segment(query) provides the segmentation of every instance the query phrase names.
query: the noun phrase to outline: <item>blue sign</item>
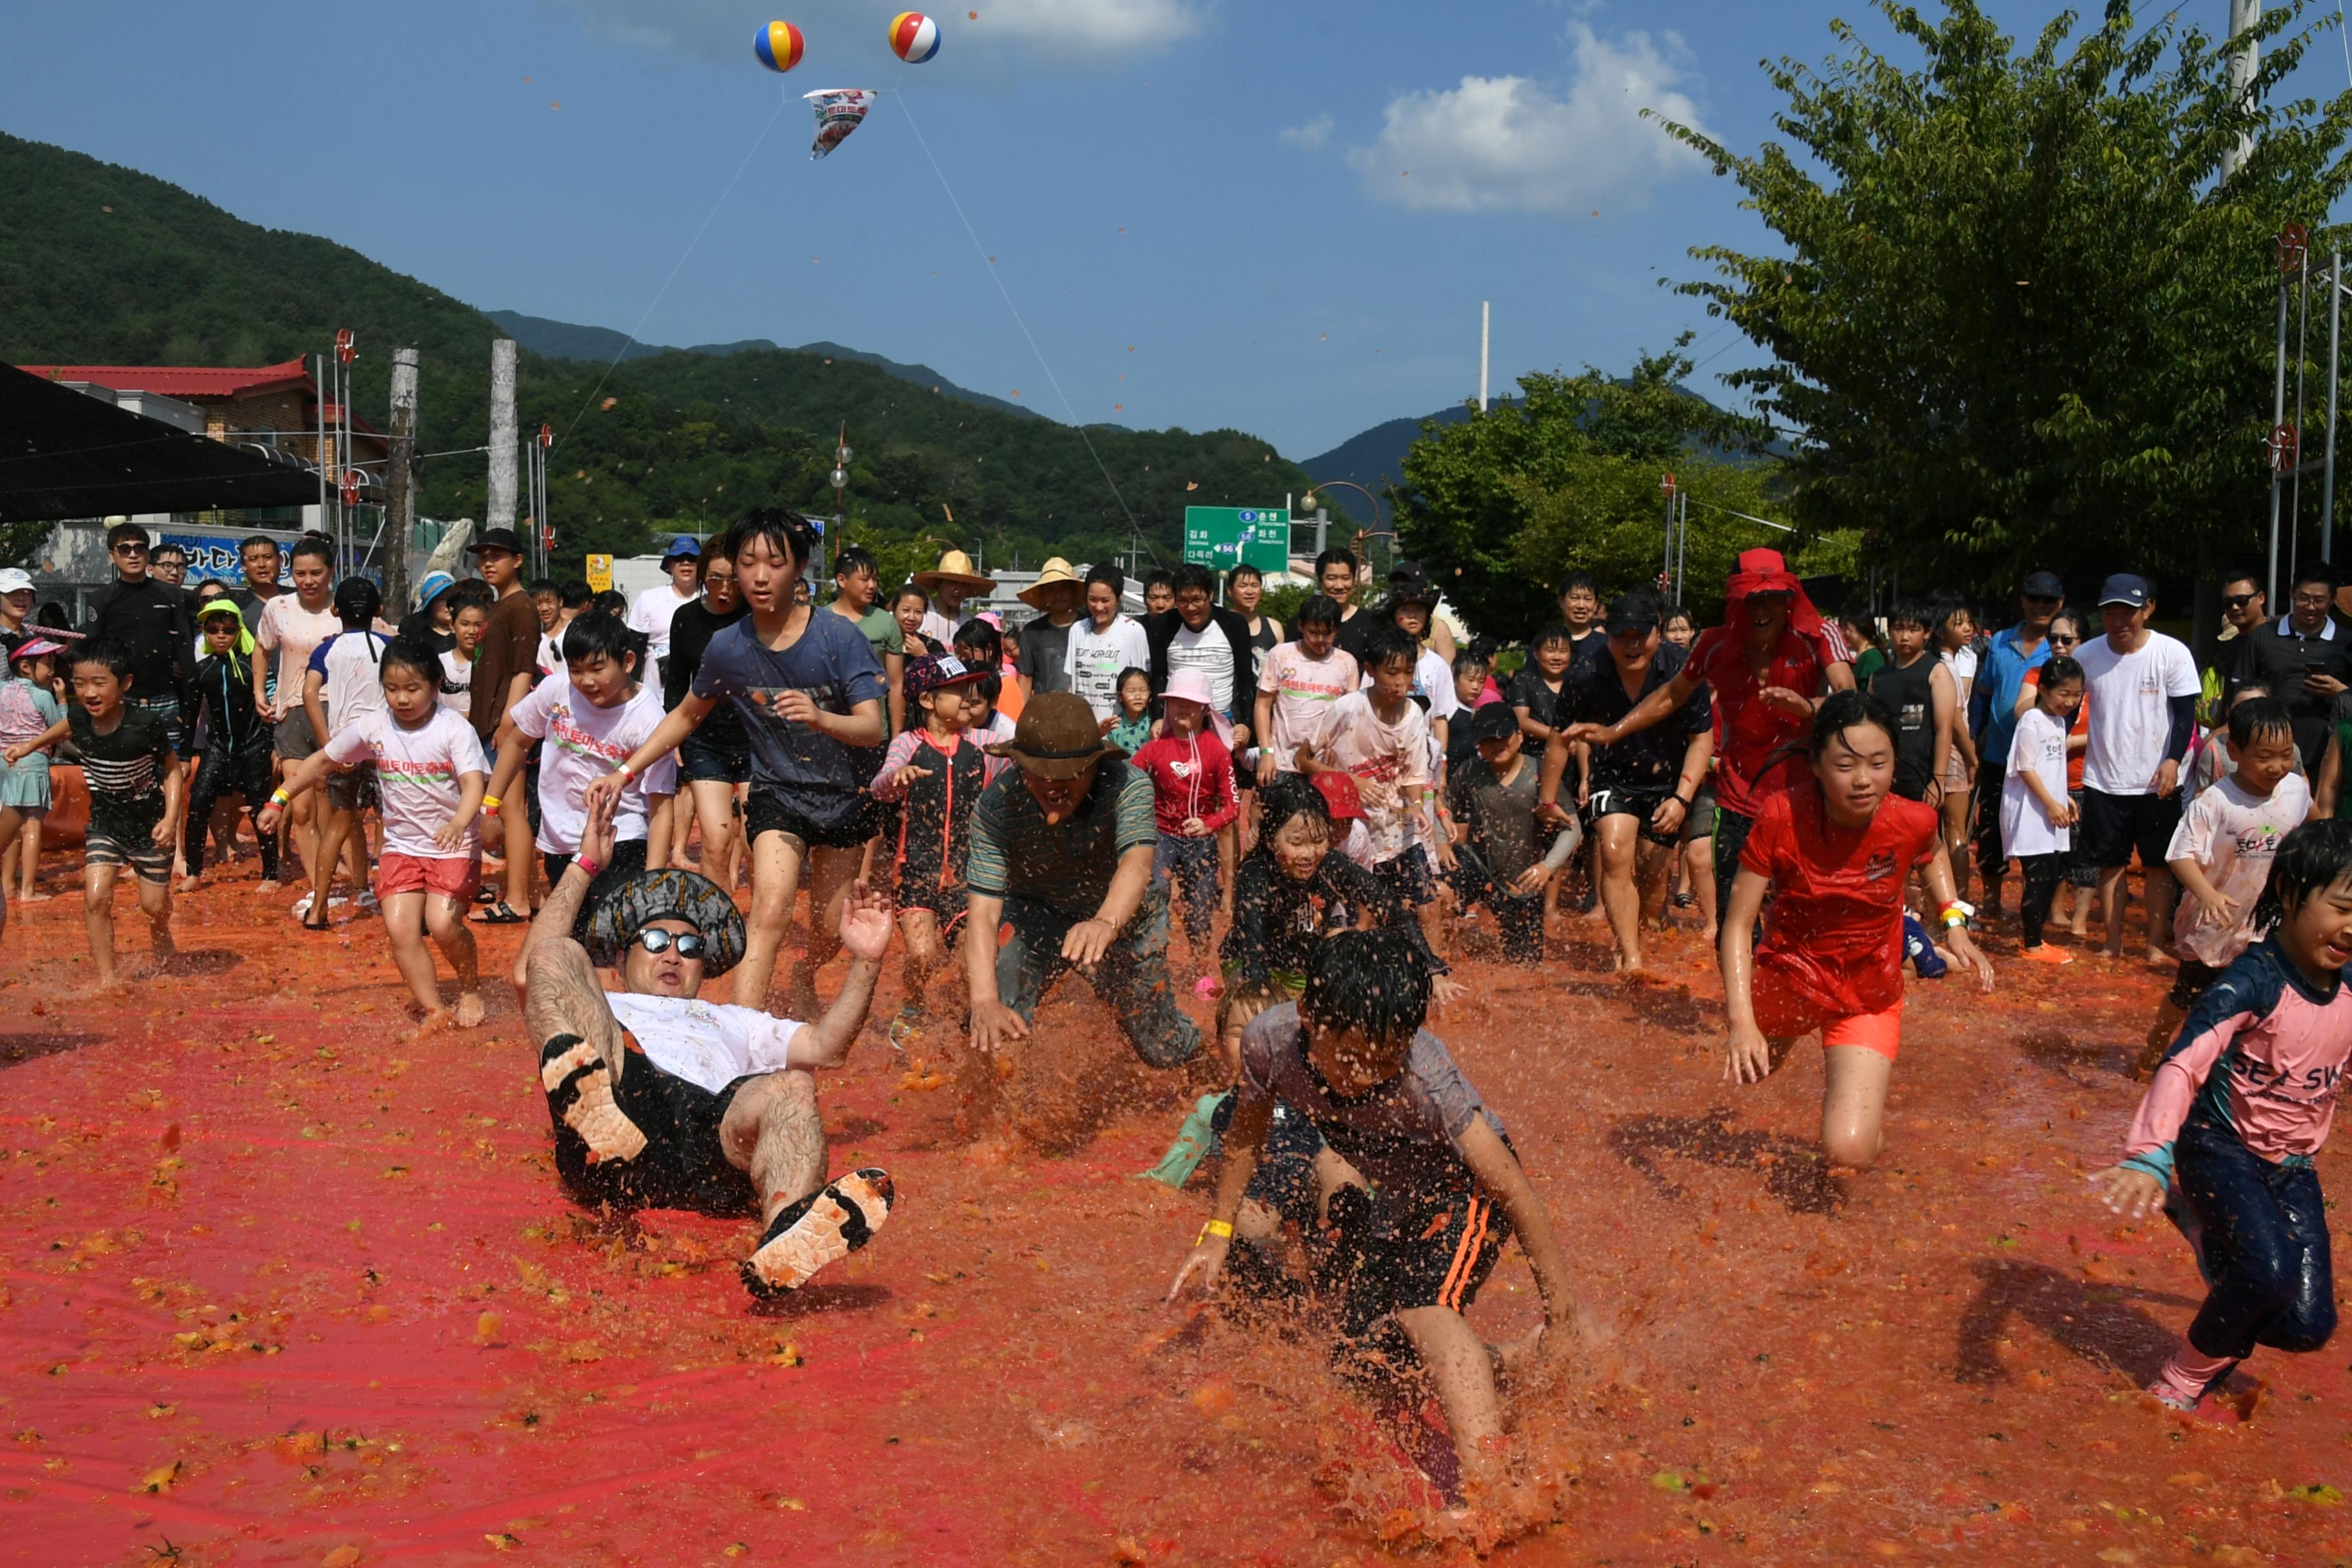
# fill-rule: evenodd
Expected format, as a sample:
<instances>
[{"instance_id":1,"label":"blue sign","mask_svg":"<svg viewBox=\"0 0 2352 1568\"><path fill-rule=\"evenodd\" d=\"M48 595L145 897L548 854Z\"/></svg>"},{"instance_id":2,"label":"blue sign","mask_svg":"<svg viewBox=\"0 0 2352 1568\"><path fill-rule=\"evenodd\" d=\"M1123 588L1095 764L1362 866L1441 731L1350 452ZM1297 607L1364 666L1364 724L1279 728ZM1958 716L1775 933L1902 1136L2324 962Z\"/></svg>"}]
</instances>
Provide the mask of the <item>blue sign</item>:
<instances>
[{"instance_id":1,"label":"blue sign","mask_svg":"<svg viewBox=\"0 0 2352 1568\"><path fill-rule=\"evenodd\" d=\"M187 568L183 585L191 591L208 582L218 581L240 590L247 585L241 560L240 537L167 531L154 533L151 550L159 550L167 545L178 547L185 553ZM281 542L280 584L291 586L290 574L284 554L288 542Z\"/></svg>"}]
</instances>

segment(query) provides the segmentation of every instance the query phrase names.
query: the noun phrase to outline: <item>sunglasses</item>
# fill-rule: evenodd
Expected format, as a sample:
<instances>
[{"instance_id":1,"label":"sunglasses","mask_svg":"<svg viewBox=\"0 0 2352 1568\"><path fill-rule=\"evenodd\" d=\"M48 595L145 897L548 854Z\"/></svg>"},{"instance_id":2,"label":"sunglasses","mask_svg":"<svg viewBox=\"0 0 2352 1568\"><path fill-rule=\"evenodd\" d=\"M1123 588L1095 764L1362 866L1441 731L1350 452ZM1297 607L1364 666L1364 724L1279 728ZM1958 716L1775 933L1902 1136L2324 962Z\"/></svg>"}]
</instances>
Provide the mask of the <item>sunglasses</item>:
<instances>
[{"instance_id":1,"label":"sunglasses","mask_svg":"<svg viewBox=\"0 0 2352 1568\"><path fill-rule=\"evenodd\" d=\"M113 553L145 555L150 552L147 545L126 542L111 546Z\"/></svg>"},{"instance_id":2,"label":"sunglasses","mask_svg":"<svg viewBox=\"0 0 2352 1568\"><path fill-rule=\"evenodd\" d=\"M2228 608L2233 610L2242 610L2252 604L2258 595L2252 594L2223 595L2222 603Z\"/></svg>"},{"instance_id":3,"label":"sunglasses","mask_svg":"<svg viewBox=\"0 0 2352 1568\"><path fill-rule=\"evenodd\" d=\"M703 937L697 933L675 933L658 929L646 929L636 934L635 943L649 953L659 954L670 950L674 945L681 959L695 960L703 957L709 946Z\"/></svg>"},{"instance_id":4,"label":"sunglasses","mask_svg":"<svg viewBox=\"0 0 2352 1568\"><path fill-rule=\"evenodd\" d=\"M2078 644L2080 637L2066 634L2059 634L2053 632L2050 636L2050 641L2056 645L2069 647Z\"/></svg>"}]
</instances>

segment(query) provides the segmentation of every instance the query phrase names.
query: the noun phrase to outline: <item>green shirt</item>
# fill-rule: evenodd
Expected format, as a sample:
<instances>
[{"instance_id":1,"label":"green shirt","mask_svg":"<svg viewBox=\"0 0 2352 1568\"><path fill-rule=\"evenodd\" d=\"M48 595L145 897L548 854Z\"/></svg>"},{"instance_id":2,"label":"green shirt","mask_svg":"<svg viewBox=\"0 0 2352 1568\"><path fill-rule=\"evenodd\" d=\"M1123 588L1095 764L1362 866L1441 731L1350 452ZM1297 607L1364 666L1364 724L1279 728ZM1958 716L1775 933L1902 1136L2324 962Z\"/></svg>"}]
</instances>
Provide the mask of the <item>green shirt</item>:
<instances>
[{"instance_id":1,"label":"green shirt","mask_svg":"<svg viewBox=\"0 0 2352 1568\"><path fill-rule=\"evenodd\" d=\"M1853 673L1857 687L1866 690L1872 676L1890 664L1888 656L1880 648L1871 647L1856 656L1853 663Z\"/></svg>"},{"instance_id":2,"label":"green shirt","mask_svg":"<svg viewBox=\"0 0 2352 1568\"><path fill-rule=\"evenodd\" d=\"M1121 855L1128 850L1159 841L1150 776L1121 761L1100 763L1089 791L1065 822L1049 825L1016 766L1006 770L981 796L974 812L967 866L968 889L974 895L1031 900L1075 920L1091 920L1107 897Z\"/></svg>"},{"instance_id":3,"label":"green shirt","mask_svg":"<svg viewBox=\"0 0 2352 1568\"><path fill-rule=\"evenodd\" d=\"M857 629L866 636L877 658L886 655L903 656L905 651L904 633L894 616L877 606L855 620Z\"/></svg>"}]
</instances>

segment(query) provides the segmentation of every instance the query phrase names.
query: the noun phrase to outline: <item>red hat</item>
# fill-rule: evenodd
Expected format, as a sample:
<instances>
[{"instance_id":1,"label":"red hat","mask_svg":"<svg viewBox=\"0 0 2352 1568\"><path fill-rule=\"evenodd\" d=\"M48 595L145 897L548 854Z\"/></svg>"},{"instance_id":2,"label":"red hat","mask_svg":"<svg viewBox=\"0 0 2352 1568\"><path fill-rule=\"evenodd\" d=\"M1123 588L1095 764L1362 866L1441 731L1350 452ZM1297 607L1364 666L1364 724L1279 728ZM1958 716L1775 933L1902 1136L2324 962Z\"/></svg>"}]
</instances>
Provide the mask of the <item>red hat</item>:
<instances>
[{"instance_id":1,"label":"red hat","mask_svg":"<svg viewBox=\"0 0 2352 1568\"><path fill-rule=\"evenodd\" d=\"M1746 597L1758 593L1784 593L1791 595L1789 626L1801 636L1811 637L1822 632L1822 618L1799 579L1788 570L1780 552L1768 548L1757 548L1743 552L1738 558L1738 568L1727 580L1725 624L1728 628L1739 626Z\"/></svg>"},{"instance_id":2,"label":"red hat","mask_svg":"<svg viewBox=\"0 0 2352 1568\"><path fill-rule=\"evenodd\" d=\"M1335 823L1365 818L1355 777L1346 772L1328 770L1311 774L1312 783L1324 796L1330 817Z\"/></svg>"}]
</instances>

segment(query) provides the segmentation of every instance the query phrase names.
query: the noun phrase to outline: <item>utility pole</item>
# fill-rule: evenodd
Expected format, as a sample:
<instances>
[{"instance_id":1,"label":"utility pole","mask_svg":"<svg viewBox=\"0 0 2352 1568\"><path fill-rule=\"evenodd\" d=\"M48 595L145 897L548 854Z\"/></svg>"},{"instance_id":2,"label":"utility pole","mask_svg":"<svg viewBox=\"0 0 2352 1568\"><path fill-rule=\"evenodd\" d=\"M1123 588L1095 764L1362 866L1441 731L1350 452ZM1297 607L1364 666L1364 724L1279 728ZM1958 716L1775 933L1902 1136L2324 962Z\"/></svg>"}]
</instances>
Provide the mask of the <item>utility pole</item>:
<instances>
[{"instance_id":1,"label":"utility pole","mask_svg":"<svg viewBox=\"0 0 2352 1568\"><path fill-rule=\"evenodd\" d=\"M2231 56L2227 75L2233 100L2243 104L2259 66L2259 45L2249 34L2261 21L2263 12L2263 0L2229 0L2229 37L2245 39L2240 48ZM2243 135L2223 154L2220 177L2224 184L2233 177L2252 148L2252 135Z\"/></svg>"},{"instance_id":2,"label":"utility pole","mask_svg":"<svg viewBox=\"0 0 2352 1568\"><path fill-rule=\"evenodd\" d=\"M1479 386L1478 404L1481 413L1486 412L1488 405L1490 326L1490 301L1482 301Z\"/></svg>"},{"instance_id":3,"label":"utility pole","mask_svg":"<svg viewBox=\"0 0 2352 1568\"><path fill-rule=\"evenodd\" d=\"M414 477L417 427L419 353L413 346L394 350L392 362L386 509L383 526L386 552L383 563L384 602L394 622L407 610L410 593L408 554L414 531L415 493Z\"/></svg>"},{"instance_id":4,"label":"utility pole","mask_svg":"<svg viewBox=\"0 0 2352 1568\"><path fill-rule=\"evenodd\" d=\"M514 528L517 519L518 463L518 433L516 404L517 345L512 339L499 338L492 343L491 395L486 528Z\"/></svg>"}]
</instances>

